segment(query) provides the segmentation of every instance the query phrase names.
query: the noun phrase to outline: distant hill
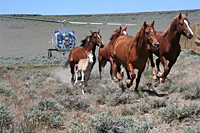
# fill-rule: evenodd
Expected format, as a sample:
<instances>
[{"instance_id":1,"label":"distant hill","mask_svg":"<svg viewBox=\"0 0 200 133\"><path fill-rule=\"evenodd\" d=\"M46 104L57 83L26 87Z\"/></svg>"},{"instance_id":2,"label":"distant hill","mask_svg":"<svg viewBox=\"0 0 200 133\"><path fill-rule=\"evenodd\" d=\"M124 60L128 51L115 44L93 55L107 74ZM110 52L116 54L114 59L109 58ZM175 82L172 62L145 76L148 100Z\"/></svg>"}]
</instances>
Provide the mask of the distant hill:
<instances>
[{"instance_id":1,"label":"distant hill","mask_svg":"<svg viewBox=\"0 0 200 133\"><path fill-rule=\"evenodd\" d=\"M4 14L0 15L1 16L10 16L19 17L34 16L58 16L62 17L75 16L91 16L89 17L94 16L126 16L141 15L148 15L155 14L155 13L160 15L163 14L177 13L182 12L186 12L190 13L198 11L200 11L200 9L193 9L191 10L184 10L168 11L160 11L150 12L146 12L130 13L120 13L104 14L86 14L70 15L48 15L32 14Z\"/></svg>"}]
</instances>

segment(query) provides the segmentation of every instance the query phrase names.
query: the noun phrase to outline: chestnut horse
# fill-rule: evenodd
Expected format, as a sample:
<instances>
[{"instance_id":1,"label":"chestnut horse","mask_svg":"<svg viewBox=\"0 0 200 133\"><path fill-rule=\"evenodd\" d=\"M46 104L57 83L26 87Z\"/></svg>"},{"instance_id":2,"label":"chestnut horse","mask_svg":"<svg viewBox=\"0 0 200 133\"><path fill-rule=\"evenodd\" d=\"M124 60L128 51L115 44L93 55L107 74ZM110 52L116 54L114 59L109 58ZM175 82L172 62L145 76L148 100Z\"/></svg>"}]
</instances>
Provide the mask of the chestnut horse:
<instances>
[{"instance_id":1,"label":"chestnut horse","mask_svg":"<svg viewBox=\"0 0 200 133\"><path fill-rule=\"evenodd\" d=\"M148 58L148 52L147 45L149 44L156 48L160 45L159 44L156 38L156 32L154 29L154 21L150 24L146 24L146 22L145 21L142 27L137 33L135 37L131 36L122 36L117 39L116 42L114 50L114 62L116 65L116 67L113 67L113 74L119 73L119 77L118 75L120 86L122 85L122 78L120 72L120 66L122 65L127 68L131 75L131 79L128 83L127 81L127 87L130 87L133 83L134 78L135 80L136 74L134 73L134 69L138 69L138 72L136 82L135 90L137 91L138 86L140 81L141 75L143 72L145 68L146 62Z\"/></svg>"},{"instance_id":2,"label":"chestnut horse","mask_svg":"<svg viewBox=\"0 0 200 133\"><path fill-rule=\"evenodd\" d=\"M99 65L99 70L100 78L101 80L101 75L102 67L106 67L105 66L108 60L109 61L111 65L111 69L112 68L113 62L113 50L115 43L116 39L120 36L128 34L126 33L127 27L126 27L122 29L120 25L120 28L115 30L110 39L110 42L109 43L105 43L104 48L100 48L99 51L98 57ZM112 78L112 69L111 70L110 68L110 74Z\"/></svg>"},{"instance_id":3,"label":"chestnut horse","mask_svg":"<svg viewBox=\"0 0 200 133\"><path fill-rule=\"evenodd\" d=\"M159 49L155 50L153 50L150 46L149 51L149 57L153 71L153 79L156 79L155 65L153 59L153 53L159 57L156 61L156 64L158 72L158 77L160 77L160 82L163 84L172 67L175 63L181 51L181 48L179 43L181 35L183 35L190 39L193 37L193 33L189 25L189 21L187 17L188 14L184 15L180 14L174 18L173 19L168 29L164 32L158 32L156 33L156 37L160 44L160 45ZM160 73L160 67L159 69L160 60L163 65L164 71L164 73ZM168 59L169 63L167 65L167 61Z\"/></svg>"},{"instance_id":4,"label":"chestnut horse","mask_svg":"<svg viewBox=\"0 0 200 133\"><path fill-rule=\"evenodd\" d=\"M92 50L93 57L93 61L94 61L92 65L91 64L90 72L91 72L94 65L96 61L95 50L96 50L96 46L100 46L98 47L103 48L104 46L104 45L101 39L100 30L98 32L94 32L90 31L91 32L91 36L89 36L89 40L86 45L86 46L81 47L77 47L71 50L71 53L70 51L69 56L67 62L65 63L65 67L67 67L69 63L70 64L71 72L72 75L71 82L74 83L75 75L73 74L75 74L74 70L75 64L78 64L79 60L82 59L86 59L87 57L87 55L85 51L89 51ZM85 41L81 41L85 43L86 39Z\"/></svg>"}]
</instances>

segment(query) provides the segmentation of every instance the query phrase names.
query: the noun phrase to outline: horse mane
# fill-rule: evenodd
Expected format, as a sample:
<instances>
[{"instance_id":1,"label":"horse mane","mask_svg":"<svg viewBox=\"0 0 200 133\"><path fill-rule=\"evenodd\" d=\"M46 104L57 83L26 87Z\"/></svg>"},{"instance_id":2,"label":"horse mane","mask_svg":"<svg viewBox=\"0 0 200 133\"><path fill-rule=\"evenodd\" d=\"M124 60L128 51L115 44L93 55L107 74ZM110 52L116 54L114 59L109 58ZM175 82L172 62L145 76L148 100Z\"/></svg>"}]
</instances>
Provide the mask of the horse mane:
<instances>
[{"instance_id":1,"label":"horse mane","mask_svg":"<svg viewBox=\"0 0 200 133\"><path fill-rule=\"evenodd\" d=\"M120 31L120 29L116 29L110 38L110 41L113 40L114 36Z\"/></svg>"},{"instance_id":2,"label":"horse mane","mask_svg":"<svg viewBox=\"0 0 200 133\"><path fill-rule=\"evenodd\" d=\"M85 45L88 45L84 43L87 41L87 38L84 39L80 42L83 43L79 46L84 47L88 47ZM91 40L92 35L88 37L90 38Z\"/></svg>"},{"instance_id":3,"label":"horse mane","mask_svg":"<svg viewBox=\"0 0 200 133\"><path fill-rule=\"evenodd\" d=\"M164 37L169 33L167 32L169 32L172 25L177 21L178 17L177 16L173 18L171 22L166 31L165 31L159 36Z\"/></svg>"},{"instance_id":4,"label":"horse mane","mask_svg":"<svg viewBox=\"0 0 200 133\"><path fill-rule=\"evenodd\" d=\"M133 40L131 47L132 49L133 45L134 45L138 45L139 41L142 37L143 33L141 32L144 32L144 26L142 26L142 27L136 34ZM134 42L135 42L135 43L134 44ZM136 47L137 47L138 46L136 46Z\"/></svg>"}]
</instances>

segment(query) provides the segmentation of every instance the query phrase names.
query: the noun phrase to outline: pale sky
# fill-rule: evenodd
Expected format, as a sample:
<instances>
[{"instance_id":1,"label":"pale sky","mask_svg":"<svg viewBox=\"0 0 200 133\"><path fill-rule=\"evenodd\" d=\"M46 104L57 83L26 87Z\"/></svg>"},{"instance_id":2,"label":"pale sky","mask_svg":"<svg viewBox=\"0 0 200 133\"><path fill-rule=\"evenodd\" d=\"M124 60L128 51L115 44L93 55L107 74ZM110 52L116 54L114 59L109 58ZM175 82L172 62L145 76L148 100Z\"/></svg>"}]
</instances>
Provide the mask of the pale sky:
<instances>
[{"instance_id":1,"label":"pale sky","mask_svg":"<svg viewBox=\"0 0 200 133\"><path fill-rule=\"evenodd\" d=\"M130 13L141 12L162 11L187 10L188 9L200 9L200 0L0 0L0 14L31 14L52 15L64 15L85 14L98 14L119 13Z\"/></svg>"}]
</instances>

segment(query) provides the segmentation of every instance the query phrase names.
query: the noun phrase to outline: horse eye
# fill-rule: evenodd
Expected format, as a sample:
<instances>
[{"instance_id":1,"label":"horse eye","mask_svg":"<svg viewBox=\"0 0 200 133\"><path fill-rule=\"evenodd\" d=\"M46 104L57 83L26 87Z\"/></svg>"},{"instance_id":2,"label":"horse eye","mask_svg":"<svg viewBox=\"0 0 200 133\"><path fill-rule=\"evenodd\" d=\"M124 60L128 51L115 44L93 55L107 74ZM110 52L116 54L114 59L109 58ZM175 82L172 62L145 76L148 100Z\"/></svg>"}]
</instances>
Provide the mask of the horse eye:
<instances>
[{"instance_id":1,"label":"horse eye","mask_svg":"<svg viewBox=\"0 0 200 133\"><path fill-rule=\"evenodd\" d=\"M147 35L149 35L149 32L146 32Z\"/></svg>"}]
</instances>

